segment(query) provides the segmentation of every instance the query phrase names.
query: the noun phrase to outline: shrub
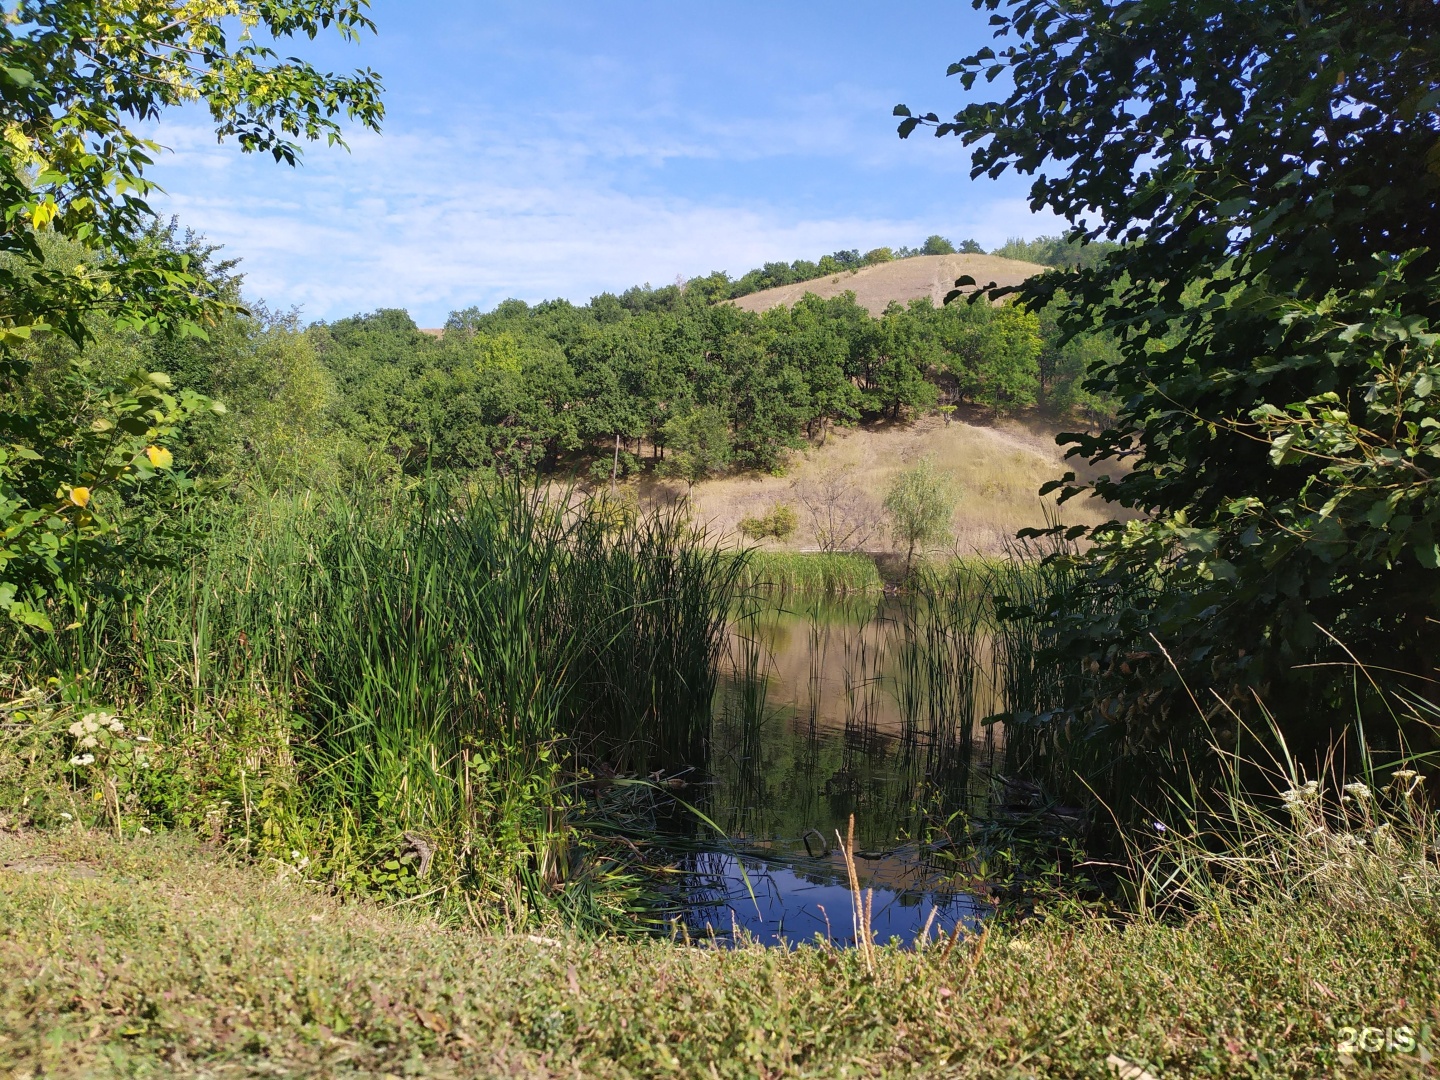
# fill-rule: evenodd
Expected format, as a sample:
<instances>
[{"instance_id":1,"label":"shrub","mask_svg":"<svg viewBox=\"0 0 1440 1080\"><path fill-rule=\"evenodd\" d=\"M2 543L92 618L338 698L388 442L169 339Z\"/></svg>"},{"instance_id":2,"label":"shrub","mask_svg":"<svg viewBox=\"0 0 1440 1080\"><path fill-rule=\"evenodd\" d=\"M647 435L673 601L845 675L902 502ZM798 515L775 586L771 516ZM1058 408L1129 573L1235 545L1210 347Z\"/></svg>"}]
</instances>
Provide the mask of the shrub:
<instances>
[{"instance_id":1,"label":"shrub","mask_svg":"<svg viewBox=\"0 0 1440 1080\"><path fill-rule=\"evenodd\" d=\"M782 541L790 539L796 531L798 524L798 514L789 504L775 503L764 515L745 517L738 526L742 534L751 539L756 540L771 538Z\"/></svg>"}]
</instances>

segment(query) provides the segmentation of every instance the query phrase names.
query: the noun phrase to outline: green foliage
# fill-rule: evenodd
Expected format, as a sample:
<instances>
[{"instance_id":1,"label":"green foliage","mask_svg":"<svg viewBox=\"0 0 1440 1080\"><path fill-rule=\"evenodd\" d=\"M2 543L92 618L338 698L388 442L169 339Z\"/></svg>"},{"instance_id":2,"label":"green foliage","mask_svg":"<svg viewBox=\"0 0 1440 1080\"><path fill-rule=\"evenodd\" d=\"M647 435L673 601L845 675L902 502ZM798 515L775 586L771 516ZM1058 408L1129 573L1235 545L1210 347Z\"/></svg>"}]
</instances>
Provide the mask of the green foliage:
<instances>
[{"instance_id":1,"label":"green foliage","mask_svg":"<svg viewBox=\"0 0 1440 1080\"><path fill-rule=\"evenodd\" d=\"M880 592L884 585L874 559L867 555L856 553L824 552L820 553L755 550L747 553L737 580L742 587L777 591L781 593L818 596L833 596Z\"/></svg>"},{"instance_id":2,"label":"green foliage","mask_svg":"<svg viewBox=\"0 0 1440 1080\"><path fill-rule=\"evenodd\" d=\"M666 464L668 472L685 480L688 486L724 469L732 459L733 450L728 428L722 415L713 407L702 407L667 421L663 432L666 444L674 451Z\"/></svg>"},{"instance_id":3,"label":"green foliage","mask_svg":"<svg viewBox=\"0 0 1440 1080\"><path fill-rule=\"evenodd\" d=\"M605 507L563 506L512 485L454 493L354 485L325 497L264 497L227 513L214 504L200 508L209 542L203 557L181 572L127 567L118 589L93 601L81 620L52 634L9 633L24 687L58 683L61 694L37 695L24 728L0 731L0 802L26 808L26 821L55 825L63 813L119 830L188 826L289 865L304 858L308 875L344 890L412 896L444 884L460 912L467 894L521 921L580 899L594 870L581 799L564 777L598 760L641 773L700 761L722 632L745 557L719 551L677 516L616 518ZM88 712L114 714L111 719L85 727Z\"/></svg>"},{"instance_id":4,"label":"green foliage","mask_svg":"<svg viewBox=\"0 0 1440 1080\"><path fill-rule=\"evenodd\" d=\"M799 520L798 514L792 506L784 503L776 503L763 515L745 517L739 524L740 532L749 539L758 540L773 538L782 542L788 540L797 531Z\"/></svg>"},{"instance_id":5,"label":"green foliage","mask_svg":"<svg viewBox=\"0 0 1440 1080\"><path fill-rule=\"evenodd\" d=\"M950 524L956 500L956 494L945 477L937 472L929 458L922 458L917 465L898 474L889 486L883 503L892 535L906 546L905 572L908 577L917 550L922 552L950 537Z\"/></svg>"},{"instance_id":6,"label":"green foliage","mask_svg":"<svg viewBox=\"0 0 1440 1080\"><path fill-rule=\"evenodd\" d=\"M996 308L978 305L954 331L950 367L959 379L962 391L999 414L1035 405L1039 383L1039 359L1043 348L1038 317L1016 305L1006 304Z\"/></svg>"},{"instance_id":7,"label":"green foliage","mask_svg":"<svg viewBox=\"0 0 1440 1080\"><path fill-rule=\"evenodd\" d=\"M1434 111L1440 56L1429 4L1162 3L1086 2L1060 7L1038 0L980 0L1007 46L980 50L952 67L965 89L1006 76L1001 100L974 100L947 122L902 114L902 136L924 122L970 143L975 176L1015 168L1036 174L1030 201L1071 221L1067 244L1103 238L1119 244L1102 261L1048 274L1019 289L1033 311L1065 293L1059 324L1066 335L1112 330L1117 348L1091 369L1084 390L1115 404L1115 421L1097 434L1072 436L1073 452L1098 468L1124 461L1089 485L1069 483L1067 495L1089 489L1140 515L1135 522L1096 531L1078 587L1094 596L1070 609L1055 640L1067 666L1090 662L1104 675L1090 693L1063 702L1052 722L1099 735L1121 713L1147 725L1166 715L1195 730L1183 707L1190 694L1255 718L1255 691L1274 703L1282 731L1306 750L1330 743L1353 689L1342 669L1326 666L1329 633L1376 666L1430 678L1440 649L1440 579L1435 546L1435 400L1430 385L1440 285ZM1396 720L1366 691L1366 720L1394 740ZM1133 744L1137 753L1161 753L1159 737ZM1174 664L1154 655L1158 638Z\"/></svg>"},{"instance_id":8,"label":"green foliage","mask_svg":"<svg viewBox=\"0 0 1440 1080\"><path fill-rule=\"evenodd\" d=\"M0 608L11 620L45 630L53 629L54 620L80 618L91 595L108 587L115 574L134 565L165 562L177 555L178 533L160 508L194 485L174 468L173 452L166 446L182 423L199 412L221 407L189 390L173 393L168 374L136 372L121 386L97 386L83 362L74 362L38 396L16 377L0 378L4 407L0 425L9 443L0 448ZM145 500L157 487L164 492L158 505Z\"/></svg>"},{"instance_id":9,"label":"green foliage","mask_svg":"<svg viewBox=\"0 0 1440 1080\"><path fill-rule=\"evenodd\" d=\"M441 339L420 332L403 311L381 311L310 328L305 336L333 386L325 409L327 437L349 454L362 447L383 455L397 470L416 475L432 470L528 472L587 462L596 482L648 468L693 482L731 467L772 471L782 468L787 452L824 433L829 426L885 416L898 420L936 404L940 384L1011 410L1034 401L1033 320L962 304L940 309L920 301L873 318L848 295L823 300L810 295L757 316L674 287L597 297L584 307L558 301L534 306L508 302L491 312L457 311Z\"/></svg>"},{"instance_id":10,"label":"green foliage","mask_svg":"<svg viewBox=\"0 0 1440 1080\"><path fill-rule=\"evenodd\" d=\"M1014 236L990 253L995 256L1064 269L1097 269L1118 245L1113 242L1084 237L1077 238L1050 235L1028 240Z\"/></svg>"},{"instance_id":11,"label":"green foliage","mask_svg":"<svg viewBox=\"0 0 1440 1080\"><path fill-rule=\"evenodd\" d=\"M106 380L82 356L36 380L31 373L46 331L59 330L76 346L133 332L197 339L237 307L222 278L206 273L205 261L155 228L145 197L154 187L144 173L158 147L129 125L153 123L167 107L204 101L221 137L235 136L246 151L265 151L293 164L300 150L293 138L339 140L341 115L375 128L381 115L378 78L370 71L343 77L323 74L299 59L281 60L256 37L289 38L335 28L346 38L371 27L363 1L332 3L196 5L158 12L127 3L22 0L0 17L0 119L6 132L0 157L0 476L0 610L31 627L49 628L55 599L63 597L77 617L94 591L128 563L176 554L165 516L191 482L173 470L172 442L183 424L210 404L190 387L171 394L172 380L162 369L128 367Z\"/></svg>"},{"instance_id":12,"label":"green foliage","mask_svg":"<svg viewBox=\"0 0 1440 1080\"><path fill-rule=\"evenodd\" d=\"M245 151L262 151L293 164L301 151L294 139L340 141L342 115L374 129L382 114L377 76L367 70L348 76L327 75L298 59L279 60L261 38L287 39L332 28L348 39L372 28L363 1L290 3L282 8L250 1L219 7L199 5L157 15L129 3L21 0L0 21L5 141L0 160L0 196L4 209L0 290L6 298L0 321L6 350L53 325L77 341L85 339L88 313L101 309L126 327L199 333L218 299L181 254L143 243L150 212L143 199L153 188L144 171L160 148L128 125L153 121L167 108L198 99L208 108L220 137L235 137ZM47 260L38 236L47 229L82 244L99 256L94 263L56 264Z\"/></svg>"}]
</instances>

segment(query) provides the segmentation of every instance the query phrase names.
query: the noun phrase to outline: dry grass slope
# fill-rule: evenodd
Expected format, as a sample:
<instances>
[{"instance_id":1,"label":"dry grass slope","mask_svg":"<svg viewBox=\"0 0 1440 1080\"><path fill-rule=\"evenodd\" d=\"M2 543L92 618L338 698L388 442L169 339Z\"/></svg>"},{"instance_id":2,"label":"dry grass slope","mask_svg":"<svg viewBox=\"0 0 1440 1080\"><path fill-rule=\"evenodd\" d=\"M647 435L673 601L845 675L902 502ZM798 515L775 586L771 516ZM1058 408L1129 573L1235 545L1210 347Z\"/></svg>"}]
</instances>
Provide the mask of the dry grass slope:
<instances>
[{"instance_id":1,"label":"dry grass slope","mask_svg":"<svg viewBox=\"0 0 1440 1080\"><path fill-rule=\"evenodd\" d=\"M957 554L997 554L1021 527L1045 525L1047 510L1060 516L1068 524L1097 524L1116 516L1115 507L1079 500L1060 508L1038 496L1039 487L1076 465L1064 462L1052 430L1041 424L1012 419L946 423L938 417L923 417L913 422L833 431L824 443L794 457L785 477L749 473L698 484L692 495L697 519L718 531L733 534L744 517L761 515L778 502L792 505L801 511L798 532L787 542L766 541L767 548L814 550L816 539L796 495L809 481L830 470L845 469L856 498L878 523L884 493L893 476L926 456L949 478L959 496L951 524ZM863 546L870 551L892 551L895 547L887 537L877 536Z\"/></svg>"},{"instance_id":2,"label":"dry grass slope","mask_svg":"<svg viewBox=\"0 0 1440 1080\"><path fill-rule=\"evenodd\" d=\"M992 283L1004 286L1014 285L1049 268L1044 266L987 255L942 255L913 257L753 293L732 301L743 310L761 312L777 306L790 306L808 293L827 298L854 291L858 303L878 317L893 300L906 305L912 300L928 297L938 306L960 276L970 275L980 287Z\"/></svg>"}]
</instances>

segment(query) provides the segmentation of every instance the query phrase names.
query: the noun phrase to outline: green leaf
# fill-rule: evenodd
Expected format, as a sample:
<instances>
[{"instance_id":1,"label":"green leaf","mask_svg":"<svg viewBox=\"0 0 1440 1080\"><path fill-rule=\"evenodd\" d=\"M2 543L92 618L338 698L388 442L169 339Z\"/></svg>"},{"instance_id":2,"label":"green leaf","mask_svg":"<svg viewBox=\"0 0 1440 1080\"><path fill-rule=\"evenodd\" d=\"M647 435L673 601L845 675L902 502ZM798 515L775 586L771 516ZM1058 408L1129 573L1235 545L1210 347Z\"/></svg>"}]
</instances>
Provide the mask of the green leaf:
<instances>
[{"instance_id":1,"label":"green leaf","mask_svg":"<svg viewBox=\"0 0 1440 1080\"><path fill-rule=\"evenodd\" d=\"M1300 454L1290 451L1295 438L1294 431L1289 431L1272 440L1270 455L1271 462L1278 467L1300 459Z\"/></svg>"}]
</instances>

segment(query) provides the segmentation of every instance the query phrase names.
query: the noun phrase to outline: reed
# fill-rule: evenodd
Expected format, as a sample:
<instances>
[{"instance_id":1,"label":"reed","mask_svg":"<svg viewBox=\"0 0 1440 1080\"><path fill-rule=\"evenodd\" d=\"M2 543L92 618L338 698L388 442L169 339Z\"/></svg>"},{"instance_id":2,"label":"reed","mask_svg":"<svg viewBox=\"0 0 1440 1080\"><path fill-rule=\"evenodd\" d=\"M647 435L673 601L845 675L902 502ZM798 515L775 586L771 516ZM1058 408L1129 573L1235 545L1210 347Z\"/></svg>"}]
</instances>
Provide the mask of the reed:
<instances>
[{"instance_id":1,"label":"reed","mask_svg":"<svg viewBox=\"0 0 1440 1080\"><path fill-rule=\"evenodd\" d=\"M168 778L133 776L133 819L163 824L209 823L228 838L242 835L253 851L283 859L296 850L320 876L342 887L415 896L423 893L482 894L512 923L559 901L569 884L595 875L569 822L579 803L566 775L591 760L634 771L693 763L703 749L719 649L745 560L721 551L676 516L649 516L624 524L513 484L464 493L431 483L414 490L366 487L257 502L206 518L207 549L184 573L135 581L95 603L81 626L23 643L22 664L32 685L60 671L70 701L118 708L175 756Z\"/></svg>"},{"instance_id":2,"label":"reed","mask_svg":"<svg viewBox=\"0 0 1440 1080\"><path fill-rule=\"evenodd\" d=\"M855 818L852 813L849 817L847 833L843 838L836 829L836 840L846 869L852 904L852 925L855 947L861 954L868 974L873 975L875 971L875 946L873 928L873 888L862 891L855 861Z\"/></svg>"},{"instance_id":3,"label":"reed","mask_svg":"<svg viewBox=\"0 0 1440 1080\"><path fill-rule=\"evenodd\" d=\"M739 573L742 587L772 590L777 592L816 595L838 595L882 592L884 584L875 562L870 556L858 553L791 552L752 550L746 554L744 569Z\"/></svg>"},{"instance_id":4,"label":"reed","mask_svg":"<svg viewBox=\"0 0 1440 1080\"><path fill-rule=\"evenodd\" d=\"M995 635L996 711L1004 720L1006 774L1033 778L1054 799L1070 805L1090 805L1097 798L1130 822L1140 814L1140 803L1183 775L1203 747L1193 741L1177 742L1172 731L1157 739L1106 717L1105 673L1123 663L1123 657L1099 656L1091 664L1078 664L1066 649L1080 627L1113 626L1146 607L1157 583L1134 580L1105 592L1095 589L1070 545L1056 540L1050 548L1016 545L1006 560L984 566L985 590L991 595Z\"/></svg>"},{"instance_id":5,"label":"reed","mask_svg":"<svg viewBox=\"0 0 1440 1080\"><path fill-rule=\"evenodd\" d=\"M1221 911L1247 913L1258 906L1281 912L1305 906L1374 921L1428 926L1430 934L1440 933L1440 818L1422 775L1436 755L1405 750L1383 754L1361 743L1360 760L1346 762L1336 746L1309 769L1290 752L1282 733L1269 714L1268 740L1252 732L1248 744L1274 746L1274 752L1245 756L1213 748L1221 763L1219 784L1174 787L1148 827L1126 834L1132 903L1139 912L1222 918ZM1431 702L1397 694L1393 703L1417 720L1434 711Z\"/></svg>"}]
</instances>

